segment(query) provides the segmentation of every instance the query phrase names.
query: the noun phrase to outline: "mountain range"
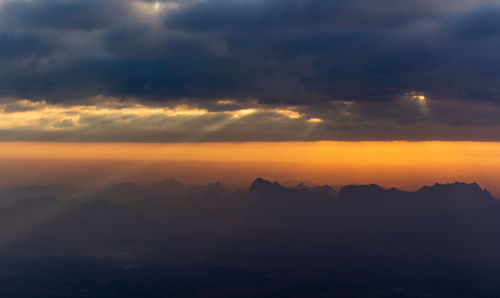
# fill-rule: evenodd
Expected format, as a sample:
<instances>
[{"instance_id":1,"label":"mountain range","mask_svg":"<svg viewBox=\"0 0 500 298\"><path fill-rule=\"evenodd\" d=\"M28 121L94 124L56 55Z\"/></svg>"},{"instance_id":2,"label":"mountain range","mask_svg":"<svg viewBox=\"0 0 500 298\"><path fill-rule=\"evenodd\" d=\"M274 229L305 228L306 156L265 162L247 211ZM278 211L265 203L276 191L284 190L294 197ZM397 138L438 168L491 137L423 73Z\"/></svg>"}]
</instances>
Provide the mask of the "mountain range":
<instances>
[{"instance_id":1,"label":"mountain range","mask_svg":"<svg viewBox=\"0 0 500 298\"><path fill-rule=\"evenodd\" d=\"M142 282L153 279L152 271L144 269L152 264L159 266L174 280L187 276L207 282L207 276L220 292L210 292L216 297L248 294L249 282L256 296L274 296L276 290L296 283L305 287L304 293L314 296L312 292L307 292L307 286L328 279L323 286L325 296L344 294L361 295L366 288L377 289L387 294L459 295L479 291L491 295L499 293L500 267L494 267L500 260L500 202L476 184L457 183L426 186L414 192L386 189L376 185L347 185L337 191L327 186L298 184L287 187L258 177L247 190L230 191L220 183L197 186L187 186L173 179L147 186L130 183L121 183L98 188L73 190L61 187L34 186L6 189L0 195L0 260L8 269L0 270L0 283L9 284L18 279L33 280L26 272L8 273L30 260L38 261L56 258L62 262L103 262L114 272L116 264L141 268L141 277L131 274ZM411 284L411 279L426 282L443 279L460 284L457 289L448 287L440 288ZM191 296L193 287L186 286L180 293L168 288L159 291L164 295ZM408 276L400 293L393 288L403 286L396 281L404 271ZM4 286L0 293L15 297L24 292L6 292L13 287ZM238 270L236 281L233 272L229 281L223 270ZM64 267L60 273L68 278L76 274ZM433 265L446 260L446 266L430 271ZM455 265L469 271L455 276ZM380 270L386 270L391 279L380 278ZM219 268L214 275L206 275L208 268ZM197 295L208 289L200 284ZM365 284L356 281L361 277L368 280ZM114 280L111 274L104 280ZM52 289L55 297L59 290ZM465 285L471 292L463 291Z\"/></svg>"}]
</instances>

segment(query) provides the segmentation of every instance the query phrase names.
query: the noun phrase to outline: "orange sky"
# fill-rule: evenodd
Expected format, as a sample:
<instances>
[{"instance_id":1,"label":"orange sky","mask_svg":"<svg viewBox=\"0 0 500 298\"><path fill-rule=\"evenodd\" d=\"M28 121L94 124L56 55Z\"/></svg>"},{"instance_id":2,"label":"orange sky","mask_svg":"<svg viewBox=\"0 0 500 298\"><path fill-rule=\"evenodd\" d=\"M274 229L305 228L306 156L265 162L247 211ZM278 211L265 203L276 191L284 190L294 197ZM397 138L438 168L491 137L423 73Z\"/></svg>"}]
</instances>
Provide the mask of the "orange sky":
<instances>
[{"instance_id":1,"label":"orange sky","mask_svg":"<svg viewBox=\"0 0 500 298\"><path fill-rule=\"evenodd\" d=\"M37 184L101 184L125 181L147 183L173 177L187 183L204 183L218 181L240 187L247 186L258 175L271 180L307 179L320 184L338 185L356 183L375 183L385 186L395 186L404 189L414 189L425 184L459 181L476 182L500 196L500 149L500 143L486 142L326 142L225 143L161 143L155 144L133 143L58 143L6 142L0 143L0 185Z\"/></svg>"}]
</instances>

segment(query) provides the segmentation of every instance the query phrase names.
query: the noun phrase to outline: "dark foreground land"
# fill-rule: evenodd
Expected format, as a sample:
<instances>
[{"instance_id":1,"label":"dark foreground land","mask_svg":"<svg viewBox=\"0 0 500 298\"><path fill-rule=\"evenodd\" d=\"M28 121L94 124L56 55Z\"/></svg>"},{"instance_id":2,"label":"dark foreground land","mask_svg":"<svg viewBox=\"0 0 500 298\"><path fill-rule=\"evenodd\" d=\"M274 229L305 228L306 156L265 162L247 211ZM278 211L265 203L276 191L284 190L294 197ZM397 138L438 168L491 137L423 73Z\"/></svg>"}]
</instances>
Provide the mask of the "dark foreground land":
<instances>
[{"instance_id":1,"label":"dark foreground land","mask_svg":"<svg viewBox=\"0 0 500 298\"><path fill-rule=\"evenodd\" d=\"M118 184L103 188L77 192L57 187L29 187L8 189L2 192L0 207L0 297L332 297L500 297L500 204L477 185L459 183L426 187L416 192L404 192L394 189L386 190L374 185L344 187L338 192L328 187L308 187L301 185L289 188L257 178L248 191L232 193L219 184L189 188L171 179L148 187L131 184Z\"/></svg>"}]
</instances>

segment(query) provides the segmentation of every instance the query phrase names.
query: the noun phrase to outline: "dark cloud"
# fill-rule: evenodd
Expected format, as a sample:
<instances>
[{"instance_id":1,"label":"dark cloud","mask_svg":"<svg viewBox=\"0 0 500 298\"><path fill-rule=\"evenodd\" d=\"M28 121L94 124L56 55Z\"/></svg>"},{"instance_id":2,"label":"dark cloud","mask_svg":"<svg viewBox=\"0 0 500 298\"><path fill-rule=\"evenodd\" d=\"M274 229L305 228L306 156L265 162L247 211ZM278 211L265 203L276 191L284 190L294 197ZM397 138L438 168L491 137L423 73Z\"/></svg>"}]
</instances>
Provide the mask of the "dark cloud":
<instances>
[{"instance_id":1,"label":"dark cloud","mask_svg":"<svg viewBox=\"0 0 500 298\"><path fill-rule=\"evenodd\" d=\"M461 1L329 0L270 0L234 1L230 0L184 1L74 1L49 0L45 1L0 1L0 95L69 104L97 96L112 96L116 98L163 102L188 99L200 106L212 105L214 101L226 98L242 102L257 99L260 103L316 106L336 100L355 102L374 112L362 113L367 120L384 114L385 120L401 123L417 120L433 124L434 115L423 120L416 110L376 113L387 105L376 106L370 103L385 102L398 103L407 93L420 92L433 102L456 102L471 106L484 101L497 103L500 99L500 6L494 1ZM463 116L454 123L469 123L477 119L476 115Z\"/></svg>"},{"instance_id":2,"label":"dark cloud","mask_svg":"<svg viewBox=\"0 0 500 298\"><path fill-rule=\"evenodd\" d=\"M95 0L79 0L73 1L53 0L47 1L9 1L5 3L1 10L2 22L18 27L22 29L28 28L41 29L70 30L78 29L81 30L93 30L113 24L119 25L122 21L128 17L127 7L116 0L99 1Z\"/></svg>"},{"instance_id":3,"label":"dark cloud","mask_svg":"<svg viewBox=\"0 0 500 298\"><path fill-rule=\"evenodd\" d=\"M469 14L464 15L463 18L459 19L456 28L457 35L461 38L465 37L474 40L486 38L494 38L500 36L500 7L496 6L497 7L489 7L481 8Z\"/></svg>"}]
</instances>

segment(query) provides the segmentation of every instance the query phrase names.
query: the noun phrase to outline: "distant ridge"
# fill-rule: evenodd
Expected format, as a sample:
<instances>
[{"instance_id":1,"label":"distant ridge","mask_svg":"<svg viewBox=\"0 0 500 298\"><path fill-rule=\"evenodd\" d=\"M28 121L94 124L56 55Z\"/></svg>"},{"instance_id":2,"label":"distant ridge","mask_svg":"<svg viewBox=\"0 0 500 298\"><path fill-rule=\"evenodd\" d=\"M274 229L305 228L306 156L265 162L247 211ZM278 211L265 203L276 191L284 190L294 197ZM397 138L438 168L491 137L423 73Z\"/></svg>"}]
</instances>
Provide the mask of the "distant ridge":
<instances>
[{"instance_id":1,"label":"distant ridge","mask_svg":"<svg viewBox=\"0 0 500 298\"><path fill-rule=\"evenodd\" d=\"M0 233L0 241L17 238L14 250L39 253L44 249L49 253L98 256L123 251L147 257L176 247L177 253L188 254L194 246L212 255L212 248L225 242L228 249L247 247L252 254L256 251L268 252L274 246L281 255L283 247L294 248L301 252L308 247L314 255L319 250L342 254L357 251L362 254L392 254L405 257L409 254L438 255L463 254L473 252L476 257L491 253L500 257L500 239L498 229L500 225L500 202L491 197L490 193L475 183L434 184L412 192L403 191L393 188L387 189L375 184L344 186L337 196L298 184L296 188L286 188L279 183L256 178L247 191L231 193L220 183L194 186L186 185L172 179L151 185L138 185L131 183L115 184L94 190L78 199L71 197L53 198L42 193L35 197L30 197L32 188L28 187L26 197L18 187L12 200L8 192L0 195L5 198L0 205L0 227L11 233Z\"/></svg>"},{"instance_id":2,"label":"distant ridge","mask_svg":"<svg viewBox=\"0 0 500 298\"><path fill-rule=\"evenodd\" d=\"M287 189L291 189L300 190L300 189L313 191L314 192L319 192L326 193L332 196L336 196L338 195L338 191L328 185L318 186L308 186L302 182L296 185L286 187Z\"/></svg>"},{"instance_id":3,"label":"distant ridge","mask_svg":"<svg viewBox=\"0 0 500 298\"><path fill-rule=\"evenodd\" d=\"M280 183L281 185L288 188L297 186L298 185L302 185L306 187L316 187L319 185L309 180L305 180L293 179L291 180L284 181Z\"/></svg>"},{"instance_id":4,"label":"distant ridge","mask_svg":"<svg viewBox=\"0 0 500 298\"><path fill-rule=\"evenodd\" d=\"M17 186L1 191L0 196L10 199L3 200L4 203L14 199L50 197L54 198L90 199L99 199L117 203L131 203L143 200L147 200L159 202L166 202L176 200L181 201L185 198L201 198L246 196L252 198L300 198L304 199L319 198L358 201L374 201L391 199L396 201L401 200L417 200L428 205L443 206L452 204L465 208L474 206L479 202L486 204L495 204L500 202L493 198L489 191L480 187L477 183L468 183L458 182L446 184L437 183L430 186L424 186L416 191L411 192L399 190L394 187L387 189L376 184L360 185L350 185L344 186L338 191L328 185L318 186L309 186L303 182L287 187L276 181L272 182L261 178L256 178L247 190L232 191L219 182L202 185L186 185L175 179L169 179L149 185L140 185L129 182L123 182L76 192L72 189L67 189L56 186Z\"/></svg>"},{"instance_id":5,"label":"distant ridge","mask_svg":"<svg viewBox=\"0 0 500 298\"><path fill-rule=\"evenodd\" d=\"M277 182L272 182L265 180L262 178L256 178L251 186L248 193L250 197L278 197L282 195L286 194L287 190L286 188L282 186Z\"/></svg>"},{"instance_id":6,"label":"distant ridge","mask_svg":"<svg viewBox=\"0 0 500 298\"><path fill-rule=\"evenodd\" d=\"M437 183L432 186L424 186L416 192L426 193L424 192L431 193L439 193L445 191L451 191L457 194L468 194L466 193L476 194L481 193L486 196L491 196L490 192L484 188L484 190L476 183L471 183L456 182L452 183L446 184L441 184Z\"/></svg>"},{"instance_id":7,"label":"distant ridge","mask_svg":"<svg viewBox=\"0 0 500 298\"><path fill-rule=\"evenodd\" d=\"M339 196L342 197L356 197L368 195L378 195L387 191L380 186L375 184L371 184L369 185L352 185L344 186L340 191Z\"/></svg>"},{"instance_id":8,"label":"distant ridge","mask_svg":"<svg viewBox=\"0 0 500 298\"><path fill-rule=\"evenodd\" d=\"M370 201L378 202L390 200L397 202L403 200L412 200L420 204L428 204L438 206L453 206L459 208L468 208L473 207L479 204L495 204L500 202L493 198L488 190L484 190L476 183L466 183L458 182L447 184L441 184L437 183L431 186L425 186L416 191L412 192L402 191L395 188L385 189L380 186L375 184L363 185L352 185L344 186L338 193L327 185L323 186L308 187L301 183L293 187L286 188L277 182L271 182L261 178L257 178L250 187L248 193L250 198L272 198L276 199L297 198L310 198L315 197L320 193L328 197L343 200L357 201L361 200L365 202Z\"/></svg>"}]
</instances>

